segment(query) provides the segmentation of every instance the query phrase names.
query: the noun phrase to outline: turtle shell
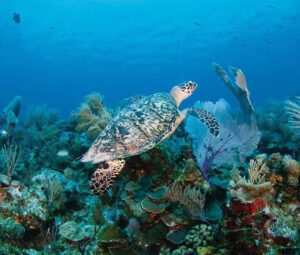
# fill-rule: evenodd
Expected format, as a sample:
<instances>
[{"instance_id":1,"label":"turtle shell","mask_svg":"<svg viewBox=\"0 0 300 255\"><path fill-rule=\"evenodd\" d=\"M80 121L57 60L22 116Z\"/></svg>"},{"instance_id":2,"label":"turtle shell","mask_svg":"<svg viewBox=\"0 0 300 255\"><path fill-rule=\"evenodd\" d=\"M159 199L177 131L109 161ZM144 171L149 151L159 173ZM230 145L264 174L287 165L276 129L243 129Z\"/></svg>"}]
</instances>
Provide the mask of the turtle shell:
<instances>
[{"instance_id":1,"label":"turtle shell","mask_svg":"<svg viewBox=\"0 0 300 255\"><path fill-rule=\"evenodd\" d=\"M84 155L83 160L97 163L118 158L123 158L142 153L152 148L166 137L167 134L172 131L172 128L179 116L179 111L173 98L170 94L162 93L159 93L144 97L129 105L119 112L115 118L110 122L93 143L88 152Z\"/></svg>"}]
</instances>

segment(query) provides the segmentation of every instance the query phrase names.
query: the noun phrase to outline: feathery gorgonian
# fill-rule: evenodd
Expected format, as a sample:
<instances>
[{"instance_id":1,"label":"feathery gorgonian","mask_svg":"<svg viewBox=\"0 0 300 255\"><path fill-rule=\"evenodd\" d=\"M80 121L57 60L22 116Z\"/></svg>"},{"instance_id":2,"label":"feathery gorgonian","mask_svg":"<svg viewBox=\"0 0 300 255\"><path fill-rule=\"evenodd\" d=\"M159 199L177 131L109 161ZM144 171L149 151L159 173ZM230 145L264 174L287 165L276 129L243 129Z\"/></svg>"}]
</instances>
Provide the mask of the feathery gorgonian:
<instances>
[{"instance_id":1,"label":"feathery gorgonian","mask_svg":"<svg viewBox=\"0 0 300 255\"><path fill-rule=\"evenodd\" d=\"M296 130L297 133L300 133L300 96L298 96L295 101L289 100L286 101L286 109L289 116L289 123L291 128Z\"/></svg>"}]
</instances>

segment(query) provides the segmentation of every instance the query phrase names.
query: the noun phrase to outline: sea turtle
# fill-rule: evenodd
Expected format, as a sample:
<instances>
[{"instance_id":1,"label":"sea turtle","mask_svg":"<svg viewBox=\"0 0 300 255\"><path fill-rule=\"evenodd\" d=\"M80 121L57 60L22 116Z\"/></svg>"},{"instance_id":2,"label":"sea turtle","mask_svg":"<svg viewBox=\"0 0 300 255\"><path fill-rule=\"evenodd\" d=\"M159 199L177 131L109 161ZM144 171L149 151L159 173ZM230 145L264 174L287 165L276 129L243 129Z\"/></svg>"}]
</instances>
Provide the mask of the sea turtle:
<instances>
[{"instance_id":1,"label":"sea turtle","mask_svg":"<svg viewBox=\"0 0 300 255\"><path fill-rule=\"evenodd\" d=\"M181 102L195 91L197 85L194 81L189 81L173 87L170 93L158 93L140 98L124 108L115 116L95 140L89 149L83 156L80 161L84 162L101 163L96 171L92 175L90 186L94 195L102 195L113 183L115 177L119 174L125 163L124 158L142 153L152 148L172 134L185 117L190 116L198 119L207 126L211 134L216 138L219 134L219 127L215 117L208 112L202 109L190 108L180 111L178 108Z\"/></svg>"}]
</instances>

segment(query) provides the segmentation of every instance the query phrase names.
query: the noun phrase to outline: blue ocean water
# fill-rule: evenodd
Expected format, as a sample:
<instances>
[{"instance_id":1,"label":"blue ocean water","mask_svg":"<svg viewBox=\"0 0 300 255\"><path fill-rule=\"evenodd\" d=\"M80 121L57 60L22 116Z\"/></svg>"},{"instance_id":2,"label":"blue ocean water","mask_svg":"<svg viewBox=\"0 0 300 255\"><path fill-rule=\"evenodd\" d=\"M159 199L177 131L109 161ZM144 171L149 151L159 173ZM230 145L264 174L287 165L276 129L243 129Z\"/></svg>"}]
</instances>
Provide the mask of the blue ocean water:
<instances>
[{"instance_id":1,"label":"blue ocean water","mask_svg":"<svg viewBox=\"0 0 300 255\"><path fill-rule=\"evenodd\" d=\"M0 255L26 254L45 255L101 255L207 255L211 254L260 255L300 254L300 189L300 0L31 0L0 0ZM131 97L169 91L172 87L171 95L166 93L126 100Z\"/></svg>"},{"instance_id":2,"label":"blue ocean water","mask_svg":"<svg viewBox=\"0 0 300 255\"><path fill-rule=\"evenodd\" d=\"M46 104L59 110L62 116L66 117L77 108L85 95L95 91L104 94L107 105L114 105L123 99L138 94L151 94L159 91L168 92L173 85L186 80L194 80L200 85L194 96L188 100L187 105L197 100L216 100L221 97L231 100L232 96L215 74L211 66L214 61L225 67L231 65L241 68L246 75L254 106L262 105L269 99L285 99L293 95L299 94L300 35L300 0L268 0L264 1L242 0L225 1L219 0L87 0L1 0L0 5L0 110L16 95L21 95L23 99L23 112L30 105ZM20 23L13 22L13 12L20 14Z\"/></svg>"}]
</instances>

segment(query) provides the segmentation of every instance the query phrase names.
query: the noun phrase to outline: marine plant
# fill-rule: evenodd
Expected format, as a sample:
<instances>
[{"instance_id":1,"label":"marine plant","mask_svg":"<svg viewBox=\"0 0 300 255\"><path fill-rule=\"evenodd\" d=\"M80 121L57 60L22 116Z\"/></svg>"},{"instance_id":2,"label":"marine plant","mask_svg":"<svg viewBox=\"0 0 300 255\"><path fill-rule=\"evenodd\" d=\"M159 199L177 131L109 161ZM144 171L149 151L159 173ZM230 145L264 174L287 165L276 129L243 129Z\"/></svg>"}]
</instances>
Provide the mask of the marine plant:
<instances>
[{"instance_id":1,"label":"marine plant","mask_svg":"<svg viewBox=\"0 0 300 255\"><path fill-rule=\"evenodd\" d=\"M23 237L25 233L25 229L21 224L17 222L11 217L4 218L0 217L0 241L1 243L1 239L19 240Z\"/></svg>"},{"instance_id":2,"label":"marine plant","mask_svg":"<svg viewBox=\"0 0 300 255\"><path fill-rule=\"evenodd\" d=\"M207 180L209 179L208 172L209 168L216 168L228 162L233 162L237 164L241 163L241 158L246 157L251 155L257 147L261 134L254 122L248 124L244 123L240 123L231 115L229 104L223 99L221 99L215 103L209 102L202 103L198 102L194 106L198 108L203 108L215 114L220 126L220 134L218 138L212 139L204 129L199 124L196 120L187 120L186 129L189 135L193 140L193 147L195 156L197 160L197 163L200 168L204 178Z\"/></svg>"},{"instance_id":3,"label":"marine plant","mask_svg":"<svg viewBox=\"0 0 300 255\"><path fill-rule=\"evenodd\" d=\"M59 167L57 163L57 153L65 144L62 143L60 137L64 134L64 124L59 121L59 116L57 110L48 107L44 105L40 106L30 106L25 115L25 117L16 128L12 145L14 146L17 144L22 153L20 157L20 165L23 167L18 170L17 175L20 178L26 177L28 181L35 171L44 168L54 168ZM21 171L25 169L27 171Z\"/></svg>"},{"instance_id":4,"label":"marine plant","mask_svg":"<svg viewBox=\"0 0 300 255\"><path fill-rule=\"evenodd\" d=\"M174 182L176 183L171 184L166 191L165 195L165 199L166 198L172 201L178 202L184 206L185 206L189 213L194 217L203 218L204 208L205 204L206 190L202 191L200 187L192 187L188 185L188 186L183 189L182 185L178 183Z\"/></svg>"},{"instance_id":5,"label":"marine plant","mask_svg":"<svg viewBox=\"0 0 300 255\"><path fill-rule=\"evenodd\" d=\"M244 203L251 202L255 201L256 199L260 199L267 203L271 204L272 199L274 191L271 183L265 181L265 176L264 171L265 173L267 167L265 163L261 160L257 160L250 159L250 165L248 171L249 177L248 179L240 176L237 168L233 168L233 178L232 187L230 191L231 196L237 198Z\"/></svg>"},{"instance_id":6,"label":"marine plant","mask_svg":"<svg viewBox=\"0 0 300 255\"><path fill-rule=\"evenodd\" d=\"M193 144L194 154L197 159L197 163L201 170L204 178L207 180L209 179L208 172L209 168L216 168L228 162L234 162L238 164L242 162L242 158L250 156L257 147L261 137L261 133L258 129L254 115L254 109L250 99L250 92L249 92L245 76L241 70L234 67L229 67L230 71L234 78L235 82L233 83L229 76L219 64L213 64L214 70L223 82L229 89L231 91L238 101L242 112L241 117L236 116L236 114L232 113L230 106L224 99L221 99L214 104L210 102L201 103L197 102L194 107L203 108L215 114L220 126L220 136L216 139L211 139L203 129L198 125L196 120L188 120L187 122L186 129L193 140Z\"/></svg>"},{"instance_id":7,"label":"marine plant","mask_svg":"<svg viewBox=\"0 0 300 255\"><path fill-rule=\"evenodd\" d=\"M49 178L45 179L47 180L46 190L48 202L49 205L57 200L62 196L63 188L60 182L59 182L55 179Z\"/></svg>"},{"instance_id":8,"label":"marine plant","mask_svg":"<svg viewBox=\"0 0 300 255\"><path fill-rule=\"evenodd\" d=\"M296 187L298 186L300 170L300 164L294 159L289 155L285 155L283 159L283 164L284 168L283 168L287 173L288 181L287 179L288 184L289 184Z\"/></svg>"},{"instance_id":9,"label":"marine plant","mask_svg":"<svg viewBox=\"0 0 300 255\"><path fill-rule=\"evenodd\" d=\"M289 117L285 107L287 106L284 102L268 101L266 105L263 109L259 109L256 113L257 124L262 134L261 141L260 139L259 149L261 153L275 153L279 152L283 154L289 154L295 156L299 155L299 142L297 138L297 134L290 128Z\"/></svg>"},{"instance_id":10,"label":"marine plant","mask_svg":"<svg viewBox=\"0 0 300 255\"><path fill-rule=\"evenodd\" d=\"M87 135L93 139L98 136L105 127L110 120L111 119L111 115L108 111L104 105L103 98L99 93L93 93L86 96L86 102L82 103L78 112L73 114L72 118L77 122L76 129L79 133L86 132Z\"/></svg>"},{"instance_id":11,"label":"marine plant","mask_svg":"<svg viewBox=\"0 0 300 255\"><path fill-rule=\"evenodd\" d=\"M300 96L296 97L295 101L289 100L288 100L285 102L286 106L286 110L289 116L289 123L291 128L295 130L295 132L299 133L300 131Z\"/></svg>"},{"instance_id":12,"label":"marine plant","mask_svg":"<svg viewBox=\"0 0 300 255\"><path fill-rule=\"evenodd\" d=\"M5 144L2 149L2 151L6 165L7 176L8 176L10 183L12 180L12 176L18 164L20 157L20 155L22 154L18 153L18 149L17 146L11 146L7 148Z\"/></svg>"},{"instance_id":13,"label":"marine plant","mask_svg":"<svg viewBox=\"0 0 300 255\"><path fill-rule=\"evenodd\" d=\"M297 201L297 195L299 176L299 164L296 153L283 149L284 153L264 154L255 155L257 151L265 152L265 143L256 148L260 132L254 122L246 123L231 110L229 104L223 99L215 103L199 103L199 107L206 106L208 111L216 114L221 127L220 138L206 137L207 131L200 125L188 122L186 130L182 127L177 129L174 135L149 151L126 159L126 166L121 177L116 180L117 184L100 199L92 195L88 188L88 178L94 169L91 164L84 164L74 159L88 148L90 141L88 137L75 131L76 121L62 122L57 118L43 116L43 111L39 110L19 122L14 131L14 138L7 150L17 151L19 160L14 173L13 185L9 185L8 176L0 174L0 253L7 254L39 253L48 254L140 254L162 254L173 255L178 254L262 254L271 250L296 247L298 241L297 230L298 224L295 220L299 212ZM271 117L259 115L259 124L267 121L277 124L277 112L281 105L276 104L275 111L268 113ZM278 119L287 118L284 107L280 109L282 114ZM267 125L277 131L280 136L284 129ZM245 162L248 157L253 155L255 159L249 160L249 167ZM233 181L225 185L223 180L231 178L231 174ZM28 173L27 183L19 181ZM281 142L285 143L292 137L288 135ZM1 169L5 169L4 160L0 160ZM206 152L202 155L197 154L197 149ZM292 134L286 120L286 129ZM210 224L202 224L198 221L204 221ZM200 168L203 173L196 172ZM210 186L203 176L209 180Z\"/></svg>"}]
</instances>

